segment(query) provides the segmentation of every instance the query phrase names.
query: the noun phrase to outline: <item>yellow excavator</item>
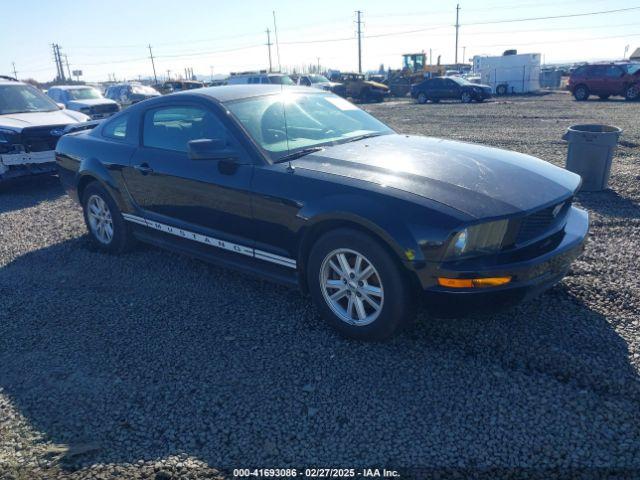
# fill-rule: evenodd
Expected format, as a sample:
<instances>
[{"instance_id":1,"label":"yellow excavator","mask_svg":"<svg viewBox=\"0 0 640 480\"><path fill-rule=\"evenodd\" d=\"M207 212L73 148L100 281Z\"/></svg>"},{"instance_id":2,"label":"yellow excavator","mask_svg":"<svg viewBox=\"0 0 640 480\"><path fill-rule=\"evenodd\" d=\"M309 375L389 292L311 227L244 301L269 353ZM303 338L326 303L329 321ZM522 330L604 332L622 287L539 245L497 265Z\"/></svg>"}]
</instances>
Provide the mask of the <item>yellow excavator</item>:
<instances>
[{"instance_id":1,"label":"yellow excavator","mask_svg":"<svg viewBox=\"0 0 640 480\"><path fill-rule=\"evenodd\" d=\"M440 56L436 65L426 65L427 56L423 51L421 53L413 53L403 54L402 69L400 70L390 71L387 80L387 84L392 95L400 97L405 96L410 92L411 85L419 82L426 77L439 76L443 75L445 71L444 67L440 63Z\"/></svg>"}]
</instances>

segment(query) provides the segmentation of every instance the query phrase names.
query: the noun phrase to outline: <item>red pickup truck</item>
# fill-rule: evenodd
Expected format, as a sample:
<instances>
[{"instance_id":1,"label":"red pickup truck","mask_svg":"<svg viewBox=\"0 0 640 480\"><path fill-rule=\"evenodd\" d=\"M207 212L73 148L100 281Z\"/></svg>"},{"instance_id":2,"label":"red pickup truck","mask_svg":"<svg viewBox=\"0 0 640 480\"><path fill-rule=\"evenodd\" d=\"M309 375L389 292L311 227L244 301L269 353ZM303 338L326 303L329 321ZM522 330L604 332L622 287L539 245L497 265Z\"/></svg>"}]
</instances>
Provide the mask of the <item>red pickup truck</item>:
<instances>
[{"instance_id":1,"label":"red pickup truck","mask_svg":"<svg viewBox=\"0 0 640 480\"><path fill-rule=\"evenodd\" d=\"M605 100L612 96L623 96L627 100L632 101L640 99L640 63L628 62L617 62L613 63L600 63L580 66L571 73L568 86L577 101L586 101L590 95L596 95Z\"/></svg>"}]
</instances>

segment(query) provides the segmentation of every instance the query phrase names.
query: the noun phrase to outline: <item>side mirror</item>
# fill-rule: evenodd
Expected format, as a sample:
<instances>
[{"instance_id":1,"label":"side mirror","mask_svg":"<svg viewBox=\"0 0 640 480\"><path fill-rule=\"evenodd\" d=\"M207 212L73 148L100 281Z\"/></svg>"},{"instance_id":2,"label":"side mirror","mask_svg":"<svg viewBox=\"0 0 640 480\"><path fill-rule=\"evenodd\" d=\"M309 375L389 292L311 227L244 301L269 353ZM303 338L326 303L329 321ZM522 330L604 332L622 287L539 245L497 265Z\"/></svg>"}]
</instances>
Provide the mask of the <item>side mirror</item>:
<instances>
[{"instance_id":1,"label":"side mirror","mask_svg":"<svg viewBox=\"0 0 640 480\"><path fill-rule=\"evenodd\" d=\"M218 160L235 161L238 157L238 153L233 147L229 147L223 139L196 139L188 142L188 155L191 160Z\"/></svg>"},{"instance_id":2,"label":"side mirror","mask_svg":"<svg viewBox=\"0 0 640 480\"><path fill-rule=\"evenodd\" d=\"M64 110L66 107L64 103L57 103L57 105L60 110Z\"/></svg>"}]
</instances>

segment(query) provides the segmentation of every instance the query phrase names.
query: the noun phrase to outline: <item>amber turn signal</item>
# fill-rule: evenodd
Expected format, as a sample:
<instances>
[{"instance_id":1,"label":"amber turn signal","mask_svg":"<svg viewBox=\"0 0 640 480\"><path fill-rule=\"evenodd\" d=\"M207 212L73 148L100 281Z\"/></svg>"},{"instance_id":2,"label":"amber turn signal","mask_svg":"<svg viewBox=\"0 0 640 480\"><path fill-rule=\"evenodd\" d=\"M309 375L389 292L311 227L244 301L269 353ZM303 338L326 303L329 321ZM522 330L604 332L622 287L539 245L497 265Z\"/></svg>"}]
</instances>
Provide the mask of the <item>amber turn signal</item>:
<instances>
[{"instance_id":1,"label":"amber turn signal","mask_svg":"<svg viewBox=\"0 0 640 480\"><path fill-rule=\"evenodd\" d=\"M468 279L456 279L452 278L438 277L438 283L440 286L452 288L481 288L498 286L506 284L510 282L512 278L511 276L506 276L504 277L492 277Z\"/></svg>"}]
</instances>

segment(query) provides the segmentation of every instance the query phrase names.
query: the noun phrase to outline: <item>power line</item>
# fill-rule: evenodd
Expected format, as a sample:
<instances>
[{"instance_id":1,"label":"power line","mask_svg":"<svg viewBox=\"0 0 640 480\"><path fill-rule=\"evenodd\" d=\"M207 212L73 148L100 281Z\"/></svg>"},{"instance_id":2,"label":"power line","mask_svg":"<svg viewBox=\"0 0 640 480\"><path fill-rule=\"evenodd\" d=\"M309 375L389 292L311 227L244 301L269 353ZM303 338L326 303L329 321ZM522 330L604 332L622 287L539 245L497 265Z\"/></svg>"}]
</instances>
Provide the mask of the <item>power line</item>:
<instances>
[{"instance_id":1,"label":"power line","mask_svg":"<svg viewBox=\"0 0 640 480\"><path fill-rule=\"evenodd\" d=\"M635 10L639 10L640 6L635 6L626 8L610 10L572 14L550 16L513 19L493 21L469 23L463 25L482 25L506 23L520 22L555 19L589 16L623 12Z\"/></svg>"}]
</instances>

